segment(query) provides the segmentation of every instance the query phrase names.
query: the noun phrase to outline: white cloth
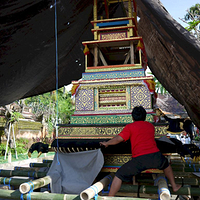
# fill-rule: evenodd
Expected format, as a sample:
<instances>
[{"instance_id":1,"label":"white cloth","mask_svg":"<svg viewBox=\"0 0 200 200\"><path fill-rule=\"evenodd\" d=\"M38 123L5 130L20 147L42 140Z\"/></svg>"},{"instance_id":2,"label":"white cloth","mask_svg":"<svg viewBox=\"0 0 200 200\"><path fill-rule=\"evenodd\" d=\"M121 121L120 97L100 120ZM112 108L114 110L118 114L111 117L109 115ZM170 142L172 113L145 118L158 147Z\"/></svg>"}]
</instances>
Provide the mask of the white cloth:
<instances>
[{"instance_id":1,"label":"white cloth","mask_svg":"<svg viewBox=\"0 0 200 200\"><path fill-rule=\"evenodd\" d=\"M47 174L48 175L52 178L51 188L51 192L53 193L70 194L78 194L87 188L91 186L91 185L103 166L104 162L104 158L102 153L100 149L96 150L86 151L81 152L69 153L60 153L60 152L55 154L53 162Z\"/></svg>"}]
</instances>

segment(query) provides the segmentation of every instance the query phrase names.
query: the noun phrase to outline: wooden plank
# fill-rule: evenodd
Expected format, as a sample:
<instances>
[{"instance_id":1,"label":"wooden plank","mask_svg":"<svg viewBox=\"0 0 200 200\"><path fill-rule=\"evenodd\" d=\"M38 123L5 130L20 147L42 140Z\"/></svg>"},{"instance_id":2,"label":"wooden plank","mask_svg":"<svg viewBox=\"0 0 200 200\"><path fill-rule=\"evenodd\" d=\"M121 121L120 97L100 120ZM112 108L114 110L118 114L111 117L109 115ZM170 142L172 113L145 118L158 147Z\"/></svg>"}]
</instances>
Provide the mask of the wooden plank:
<instances>
[{"instance_id":1,"label":"wooden plank","mask_svg":"<svg viewBox=\"0 0 200 200\"><path fill-rule=\"evenodd\" d=\"M105 31L116 30L127 29L131 28L135 28L135 25L131 25L133 26L120 26L116 27L102 28L91 29L92 32L99 31Z\"/></svg>"},{"instance_id":2,"label":"wooden plank","mask_svg":"<svg viewBox=\"0 0 200 200\"><path fill-rule=\"evenodd\" d=\"M116 47L125 46L129 46L131 41L133 41L135 45L136 44L139 42L137 41L142 39L142 37L135 37L133 38L126 38L114 40L103 40L87 41L81 43L84 45L88 45L88 48L92 48L93 47L97 44L100 46L98 47L105 47L110 46L108 47L118 46Z\"/></svg>"},{"instance_id":3,"label":"wooden plank","mask_svg":"<svg viewBox=\"0 0 200 200\"><path fill-rule=\"evenodd\" d=\"M91 21L92 24L96 23L105 22L121 21L126 20L134 20L134 17L120 17L122 18L117 18L107 19L95 20Z\"/></svg>"}]
</instances>

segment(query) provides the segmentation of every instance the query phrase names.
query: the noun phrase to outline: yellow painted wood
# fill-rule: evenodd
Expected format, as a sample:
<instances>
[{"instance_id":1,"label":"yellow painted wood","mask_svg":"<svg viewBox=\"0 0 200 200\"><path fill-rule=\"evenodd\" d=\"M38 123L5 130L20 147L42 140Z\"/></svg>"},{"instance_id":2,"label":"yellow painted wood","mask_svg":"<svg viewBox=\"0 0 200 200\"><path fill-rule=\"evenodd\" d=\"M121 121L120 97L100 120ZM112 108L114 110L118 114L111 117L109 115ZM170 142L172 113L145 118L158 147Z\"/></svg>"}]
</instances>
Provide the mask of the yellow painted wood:
<instances>
[{"instance_id":1,"label":"yellow painted wood","mask_svg":"<svg viewBox=\"0 0 200 200\"><path fill-rule=\"evenodd\" d=\"M97 19L97 0L94 0L93 11L93 16L95 22ZM95 32L94 35L94 40L97 40L97 32ZM96 30L97 26L96 23L94 23L94 27Z\"/></svg>"}]
</instances>

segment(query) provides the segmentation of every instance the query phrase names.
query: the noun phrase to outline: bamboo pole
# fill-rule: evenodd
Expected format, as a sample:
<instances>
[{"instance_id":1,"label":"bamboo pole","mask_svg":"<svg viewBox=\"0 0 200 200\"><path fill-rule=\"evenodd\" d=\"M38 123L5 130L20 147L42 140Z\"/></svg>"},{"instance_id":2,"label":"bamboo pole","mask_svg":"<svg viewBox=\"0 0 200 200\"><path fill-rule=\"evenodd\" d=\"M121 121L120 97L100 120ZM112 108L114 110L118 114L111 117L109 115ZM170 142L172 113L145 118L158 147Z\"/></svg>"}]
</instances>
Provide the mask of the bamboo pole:
<instances>
[{"instance_id":1,"label":"bamboo pole","mask_svg":"<svg viewBox=\"0 0 200 200\"><path fill-rule=\"evenodd\" d=\"M18 186L23 183L32 180L30 179L26 179L14 178L0 177L0 184L11 186Z\"/></svg>"},{"instance_id":2,"label":"bamboo pole","mask_svg":"<svg viewBox=\"0 0 200 200\"><path fill-rule=\"evenodd\" d=\"M111 183L114 176L114 173L110 173L110 174L106 176L98 182L93 185L80 193L80 196L81 200L88 200L92 198L96 195L101 191L102 191L104 187L108 185L110 183Z\"/></svg>"},{"instance_id":3,"label":"bamboo pole","mask_svg":"<svg viewBox=\"0 0 200 200\"><path fill-rule=\"evenodd\" d=\"M43 161L41 162L46 163L52 163L54 161L52 160L43 159Z\"/></svg>"},{"instance_id":4,"label":"bamboo pole","mask_svg":"<svg viewBox=\"0 0 200 200\"><path fill-rule=\"evenodd\" d=\"M200 168L194 166L188 167L183 167L179 166L181 167L177 166L176 167L174 166L173 165L172 169L175 173L175 171L182 172L196 172L200 170Z\"/></svg>"},{"instance_id":5,"label":"bamboo pole","mask_svg":"<svg viewBox=\"0 0 200 200\"><path fill-rule=\"evenodd\" d=\"M33 168L27 167L22 167L17 166L13 168L15 169L13 170L26 171L39 171L40 169L41 168L35 167L31 167Z\"/></svg>"},{"instance_id":6,"label":"bamboo pole","mask_svg":"<svg viewBox=\"0 0 200 200\"><path fill-rule=\"evenodd\" d=\"M175 168L178 167L183 167L190 168L194 168L194 167L199 169L200 168L200 164L194 163L171 163L172 168L175 167Z\"/></svg>"},{"instance_id":7,"label":"bamboo pole","mask_svg":"<svg viewBox=\"0 0 200 200\"><path fill-rule=\"evenodd\" d=\"M71 200L80 200L80 199L79 195L67 194L48 193L33 192L29 194L22 194L17 190L8 190L0 189L0 197L6 199L13 199L22 200L20 199L27 200L29 199L34 200ZM98 195L97 200L140 200L142 199L141 198L123 197L113 197L99 196ZM142 200L151 200L148 198L144 198Z\"/></svg>"},{"instance_id":8,"label":"bamboo pole","mask_svg":"<svg viewBox=\"0 0 200 200\"><path fill-rule=\"evenodd\" d=\"M177 171L172 171L174 172L174 176L178 178L183 177L192 178L196 178L196 176L192 173L194 172L183 172L185 173Z\"/></svg>"},{"instance_id":9,"label":"bamboo pole","mask_svg":"<svg viewBox=\"0 0 200 200\"><path fill-rule=\"evenodd\" d=\"M199 180L196 178L175 178L175 182L178 184L189 185L195 186L196 185L200 185L200 180ZM145 178L140 178L136 180L138 181L137 182L141 184L141 183L146 184L144 183L148 184L152 184L151 185L155 182L151 179Z\"/></svg>"},{"instance_id":10,"label":"bamboo pole","mask_svg":"<svg viewBox=\"0 0 200 200\"><path fill-rule=\"evenodd\" d=\"M29 194L21 194L19 190L8 190L0 189L0 197L6 199L17 199L19 200L23 198L25 200L29 199L34 200L39 200L37 199L44 200L50 200L48 199L55 200L80 200L80 197L76 195L68 194L45 193L35 192L33 192ZM127 188L127 184L126 187L125 188L123 184L119 192L128 193L126 192L131 192L145 194L156 194L157 192L157 187L155 186L142 186L132 185ZM199 188L181 187L175 194L172 190L170 194L183 195L199 196L200 192ZM140 198L116 197L109 197L99 196L98 195L97 200L124 200L141 200ZM142 200L146 200L148 199L144 199Z\"/></svg>"},{"instance_id":11,"label":"bamboo pole","mask_svg":"<svg viewBox=\"0 0 200 200\"><path fill-rule=\"evenodd\" d=\"M46 176L47 172L43 172L27 171L11 170L0 170L0 176L3 177L8 177L17 176L26 177L41 178L45 176Z\"/></svg>"},{"instance_id":12,"label":"bamboo pole","mask_svg":"<svg viewBox=\"0 0 200 200\"><path fill-rule=\"evenodd\" d=\"M79 196L70 194L65 194L47 193L33 192L28 194L24 194L24 195L19 192L21 191L15 190L8 190L0 189L0 197L6 199L13 199L22 200L20 199L27 200L29 199L34 200L67 200L80 200Z\"/></svg>"},{"instance_id":13,"label":"bamboo pole","mask_svg":"<svg viewBox=\"0 0 200 200\"><path fill-rule=\"evenodd\" d=\"M119 192L128 193L130 192L134 193L149 194L156 194L158 190L157 186L153 186L137 185L128 185L122 184L121 188L120 188ZM198 188L196 188L184 186L185 187L180 188L177 192L173 192L173 191L170 186L169 189L171 194L180 195L184 195L199 196L200 194L200 189Z\"/></svg>"},{"instance_id":14,"label":"bamboo pole","mask_svg":"<svg viewBox=\"0 0 200 200\"><path fill-rule=\"evenodd\" d=\"M189 159L187 159L183 161L184 160L172 160L174 159L170 160L172 164L173 163L185 163L185 164L189 163L194 164L192 163L199 164L200 164L200 161L193 161L193 159L191 158Z\"/></svg>"},{"instance_id":15,"label":"bamboo pole","mask_svg":"<svg viewBox=\"0 0 200 200\"><path fill-rule=\"evenodd\" d=\"M31 181L31 182L22 183L19 188L19 191L23 194L25 194L32 190L37 189L49 184L52 180L50 176L45 176L45 177Z\"/></svg>"},{"instance_id":16,"label":"bamboo pole","mask_svg":"<svg viewBox=\"0 0 200 200\"><path fill-rule=\"evenodd\" d=\"M164 176L164 174L157 174L159 175L155 176L156 180L155 178L155 183L157 184L158 188L158 193L161 200L170 200L170 192L168 188L168 186L166 180Z\"/></svg>"},{"instance_id":17,"label":"bamboo pole","mask_svg":"<svg viewBox=\"0 0 200 200\"><path fill-rule=\"evenodd\" d=\"M51 163L30 163L29 166L32 167L50 167L51 165Z\"/></svg>"}]
</instances>

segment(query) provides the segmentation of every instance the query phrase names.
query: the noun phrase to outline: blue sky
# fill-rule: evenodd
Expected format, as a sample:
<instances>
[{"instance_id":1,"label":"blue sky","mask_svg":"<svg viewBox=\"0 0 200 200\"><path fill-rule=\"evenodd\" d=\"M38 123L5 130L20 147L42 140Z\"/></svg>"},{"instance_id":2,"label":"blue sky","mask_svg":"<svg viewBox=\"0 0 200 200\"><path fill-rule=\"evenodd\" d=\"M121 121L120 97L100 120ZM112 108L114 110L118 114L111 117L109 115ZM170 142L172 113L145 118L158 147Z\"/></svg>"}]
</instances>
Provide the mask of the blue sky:
<instances>
[{"instance_id":1,"label":"blue sky","mask_svg":"<svg viewBox=\"0 0 200 200\"><path fill-rule=\"evenodd\" d=\"M184 16L187 12L186 10L197 3L199 3L199 0L160 0L164 6L173 18L184 27L188 25L187 24L181 21L179 18L184 18Z\"/></svg>"}]
</instances>

